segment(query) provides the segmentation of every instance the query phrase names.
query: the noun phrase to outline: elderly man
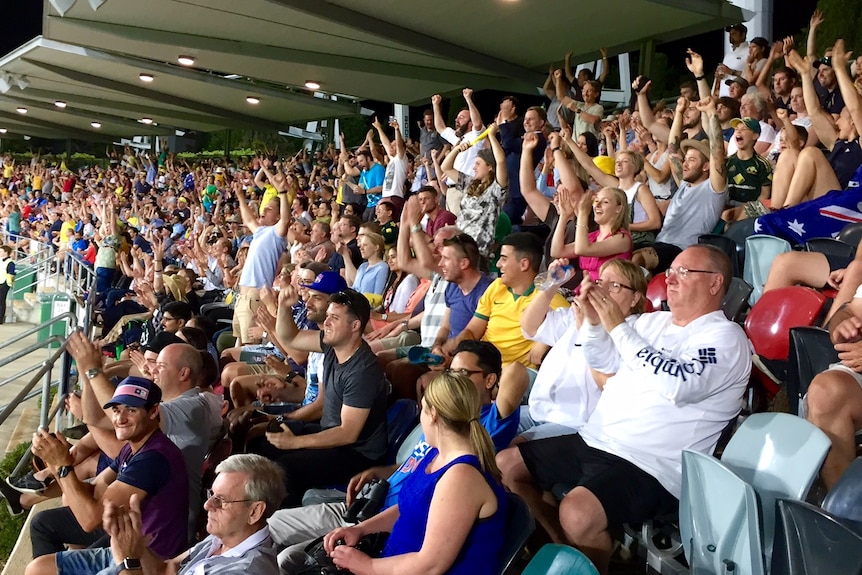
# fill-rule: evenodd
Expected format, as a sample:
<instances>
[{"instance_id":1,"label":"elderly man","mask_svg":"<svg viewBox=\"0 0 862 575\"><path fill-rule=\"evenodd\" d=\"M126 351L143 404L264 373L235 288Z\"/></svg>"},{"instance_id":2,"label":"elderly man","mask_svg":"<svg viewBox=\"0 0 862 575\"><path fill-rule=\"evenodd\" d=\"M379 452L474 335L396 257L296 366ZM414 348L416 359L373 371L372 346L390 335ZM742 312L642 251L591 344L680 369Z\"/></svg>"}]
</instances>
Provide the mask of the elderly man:
<instances>
[{"instance_id":1,"label":"elderly man","mask_svg":"<svg viewBox=\"0 0 862 575\"><path fill-rule=\"evenodd\" d=\"M103 521L104 529L111 537L111 553L117 567L103 575L141 570L146 575L168 572L184 575L198 573L214 575L278 575L273 544L266 521L279 506L285 494L282 473L278 466L258 455L240 454L231 456L216 467L217 475L204 506L208 517L206 528L209 536L185 552L169 560L163 560L149 548L142 532L140 500L133 495L128 509L111 504L106 506Z\"/></svg>"},{"instance_id":2,"label":"elderly man","mask_svg":"<svg viewBox=\"0 0 862 575\"><path fill-rule=\"evenodd\" d=\"M504 482L510 490L522 496L555 542L565 542L579 547L602 572L606 572L612 548L611 532L626 522L640 522L676 508L681 486L681 452L687 448L711 454L723 429L738 413L750 372L751 352L743 329L725 318L719 307L732 277L729 258L714 247L697 245L680 252L668 269L668 303L672 311L641 315L631 326L603 288L585 282L578 300L585 317L579 336L588 365L599 372L612 373L593 412L579 433L524 443L497 455ZM558 483L574 485L557 509L544 501L541 493Z\"/></svg>"},{"instance_id":3,"label":"elderly man","mask_svg":"<svg viewBox=\"0 0 862 575\"><path fill-rule=\"evenodd\" d=\"M67 441L61 435L53 436L41 428L34 434L32 451L45 461L61 488L67 507L43 511L36 515L31 526L34 559L26 568L27 575L97 572L115 565L109 549L99 548L65 551L65 544L90 545L100 540L104 534L100 530L105 505L109 502L117 506L128 506L133 494L139 501L146 500L145 511L142 516L143 534L150 538L153 552L163 558L173 557L186 546L189 508L188 491L188 476L181 452L159 429L159 409L161 390L152 381L142 378L130 377L120 382L110 400L103 407L110 412L117 439L126 442L116 459L89 484L82 481L72 471L72 459Z\"/></svg>"}]
</instances>

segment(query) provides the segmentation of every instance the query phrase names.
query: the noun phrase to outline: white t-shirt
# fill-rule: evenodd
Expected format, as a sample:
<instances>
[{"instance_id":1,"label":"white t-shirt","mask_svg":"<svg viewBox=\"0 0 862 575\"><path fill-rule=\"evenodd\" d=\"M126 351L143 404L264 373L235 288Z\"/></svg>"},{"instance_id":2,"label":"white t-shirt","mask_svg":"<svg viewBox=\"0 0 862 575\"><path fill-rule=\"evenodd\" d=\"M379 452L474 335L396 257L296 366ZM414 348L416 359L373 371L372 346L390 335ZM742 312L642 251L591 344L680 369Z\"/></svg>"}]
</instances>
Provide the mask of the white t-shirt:
<instances>
[{"instance_id":1,"label":"white t-shirt","mask_svg":"<svg viewBox=\"0 0 862 575\"><path fill-rule=\"evenodd\" d=\"M731 69L742 72L745 68L747 61L749 50L749 42L742 42L738 47L727 52L723 59L722 63ZM738 76L733 75L729 75L721 80L719 96L729 96L729 87L724 83L728 80Z\"/></svg>"},{"instance_id":2,"label":"white t-shirt","mask_svg":"<svg viewBox=\"0 0 862 575\"><path fill-rule=\"evenodd\" d=\"M404 187L407 176L407 162L406 155L401 157L397 156L389 156L389 164L387 165L382 188L382 198L386 198L394 196L403 198L404 192Z\"/></svg>"},{"instance_id":3,"label":"white t-shirt","mask_svg":"<svg viewBox=\"0 0 862 575\"><path fill-rule=\"evenodd\" d=\"M454 168L460 172L469 175L471 178L475 176L474 167L475 161L479 150L484 149L488 144L487 137L480 142L461 153L456 158L454 164ZM476 130L472 130L466 133L459 139L454 129L447 127L440 135L454 147L463 142L472 142L482 133Z\"/></svg>"},{"instance_id":4,"label":"white t-shirt","mask_svg":"<svg viewBox=\"0 0 862 575\"><path fill-rule=\"evenodd\" d=\"M580 433L587 444L626 459L654 477L674 496L679 497L681 488L681 453L685 448L711 454L723 429L739 412L750 373L752 351L748 339L740 326L726 319L722 311L718 310L700 317L683 327L673 324L671 312L655 312L639 316L633 325L620 324L609 334L600 326L591 326L585 321L580 333L584 354L591 367L602 372L612 371L619 362L619 367L614 376L608 379L595 409Z\"/></svg>"}]
</instances>

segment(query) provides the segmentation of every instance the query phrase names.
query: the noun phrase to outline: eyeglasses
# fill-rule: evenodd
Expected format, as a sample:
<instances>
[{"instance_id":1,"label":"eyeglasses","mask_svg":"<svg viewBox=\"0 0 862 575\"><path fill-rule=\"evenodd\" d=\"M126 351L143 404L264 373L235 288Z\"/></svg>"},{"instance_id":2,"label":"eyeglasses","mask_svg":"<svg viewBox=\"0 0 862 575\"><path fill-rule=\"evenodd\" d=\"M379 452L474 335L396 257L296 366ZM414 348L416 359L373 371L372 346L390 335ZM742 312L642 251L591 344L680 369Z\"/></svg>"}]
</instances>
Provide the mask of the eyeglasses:
<instances>
[{"instance_id":1,"label":"eyeglasses","mask_svg":"<svg viewBox=\"0 0 862 575\"><path fill-rule=\"evenodd\" d=\"M213 507L217 509L225 508L228 504L240 502L250 502L254 500L249 499L229 500L217 495L215 495L211 488L206 491L206 500L207 502L211 501L213 503Z\"/></svg>"},{"instance_id":2,"label":"eyeglasses","mask_svg":"<svg viewBox=\"0 0 862 575\"><path fill-rule=\"evenodd\" d=\"M165 315L164 317L163 315L163 321L175 321L181 318L170 317Z\"/></svg>"},{"instance_id":3,"label":"eyeglasses","mask_svg":"<svg viewBox=\"0 0 862 575\"><path fill-rule=\"evenodd\" d=\"M719 272L707 270L693 269L686 268L682 266L675 268L670 267L664 271L667 278L669 278L674 275L676 275L681 279L686 279L689 275L693 273L714 274L718 274Z\"/></svg>"},{"instance_id":4,"label":"eyeglasses","mask_svg":"<svg viewBox=\"0 0 862 575\"><path fill-rule=\"evenodd\" d=\"M636 291L633 287L615 281L609 282L605 282L600 279L594 280L594 284L600 287L604 287L608 292L613 294L620 293L623 288L629 290L633 292Z\"/></svg>"},{"instance_id":5,"label":"eyeglasses","mask_svg":"<svg viewBox=\"0 0 862 575\"><path fill-rule=\"evenodd\" d=\"M470 370L465 368L459 369L446 368L444 371L445 374L450 375L459 375L468 378L475 374L484 374L484 370Z\"/></svg>"}]
</instances>

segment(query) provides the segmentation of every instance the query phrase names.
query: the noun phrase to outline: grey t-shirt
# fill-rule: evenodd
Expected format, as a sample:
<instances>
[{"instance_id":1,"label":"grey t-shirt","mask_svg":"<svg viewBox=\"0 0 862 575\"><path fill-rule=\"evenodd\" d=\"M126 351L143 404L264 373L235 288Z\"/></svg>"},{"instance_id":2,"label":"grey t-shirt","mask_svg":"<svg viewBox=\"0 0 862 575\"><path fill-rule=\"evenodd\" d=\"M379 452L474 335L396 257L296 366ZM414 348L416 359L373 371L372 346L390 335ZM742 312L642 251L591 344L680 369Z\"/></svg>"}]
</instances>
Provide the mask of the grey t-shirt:
<instances>
[{"instance_id":1,"label":"grey t-shirt","mask_svg":"<svg viewBox=\"0 0 862 575\"><path fill-rule=\"evenodd\" d=\"M667 211L662 229L656 238L656 242L672 244L683 250L697 243L698 236L711 232L718 222L727 200L728 194L726 189L719 193L715 192L708 177L704 181L693 186L686 182L682 183L676 193L672 198Z\"/></svg>"},{"instance_id":2,"label":"grey t-shirt","mask_svg":"<svg viewBox=\"0 0 862 575\"><path fill-rule=\"evenodd\" d=\"M359 453L372 460L380 459L387 453L388 443L386 424L386 408L389 384L377 362L376 357L364 339L356 352L343 363L339 363L333 348L322 342L323 332L321 332L321 347L324 354L323 371L326 375L323 382L324 404L320 425L324 429L339 426L341 422L341 411L343 404L351 407L370 410L368 417L353 448Z\"/></svg>"}]
</instances>

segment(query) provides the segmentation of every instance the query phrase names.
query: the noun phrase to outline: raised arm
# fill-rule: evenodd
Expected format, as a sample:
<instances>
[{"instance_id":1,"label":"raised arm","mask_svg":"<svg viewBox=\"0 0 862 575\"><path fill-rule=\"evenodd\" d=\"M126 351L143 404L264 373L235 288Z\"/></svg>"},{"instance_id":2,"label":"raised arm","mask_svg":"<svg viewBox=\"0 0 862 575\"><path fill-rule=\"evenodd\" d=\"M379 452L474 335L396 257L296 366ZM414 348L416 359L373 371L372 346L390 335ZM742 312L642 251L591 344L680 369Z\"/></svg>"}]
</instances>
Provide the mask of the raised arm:
<instances>
[{"instance_id":1,"label":"raised arm","mask_svg":"<svg viewBox=\"0 0 862 575\"><path fill-rule=\"evenodd\" d=\"M452 180L457 181L461 174L458 170L454 168L454 162L459 153L469 148L469 143L465 142L453 147L452 149L443 161L440 167L444 175Z\"/></svg>"},{"instance_id":2,"label":"raised arm","mask_svg":"<svg viewBox=\"0 0 862 575\"><path fill-rule=\"evenodd\" d=\"M649 100L649 90L651 86L651 81L647 81L638 91L642 76L638 76L632 84L632 88L636 91L638 99L638 108L643 126L654 136L656 140L667 143L669 137L669 130L664 124L657 122Z\"/></svg>"},{"instance_id":3,"label":"raised arm","mask_svg":"<svg viewBox=\"0 0 862 575\"><path fill-rule=\"evenodd\" d=\"M544 83L542 87L542 90L548 99L553 100L556 98L556 94L554 82L554 66L552 62L549 67L549 71Z\"/></svg>"},{"instance_id":4,"label":"raised arm","mask_svg":"<svg viewBox=\"0 0 862 575\"><path fill-rule=\"evenodd\" d=\"M524 135L520 160L519 178L521 193L528 205L542 222L546 220L550 204L550 200L538 190L532 166L532 154L538 143L538 135L534 133ZM549 146L549 150L556 153L553 147Z\"/></svg>"},{"instance_id":5,"label":"raised arm","mask_svg":"<svg viewBox=\"0 0 862 575\"><path fill-rule=\"evenodd\" d=\"M810 59L811 62L817 59L816 38L817 29L824 21L823 11L815 9L810 18L809 25L809 30L806 45L806 54ZM812 69L808 71L809 76L814 76L815 71Z\"/></svg>"},{"instance_id":6,"label":"raised arm","mask_svg":"<svg viewBox=\"0 0 862 575\"><path fill-rule=\"evenodd\" d=\"M831 151L838 137L838 132L831 115L821 108L820 101L815 89L812 76L812 60L810 56L803 59L795 50L790 50L786 57L788 62L797 72L801 80L805 105L812 123L812 127L816 132L822 144Z\"/></svg>"},{"instance_id":7,"label":"raised arm","mask_svg":"<svg viewBox=\"0 0 862 575\"><path fill-rule=\"evenodd\" d=\"M565 54L564 65L564 72L567 78L570 83L574 83L576 81L576 77L572 66L571 61L573 55L573 51L569 51ZM552 67L553 70L553 64Z\"/></svg>"},{"instance_id":8,"label":"raised arm","mask_svg":"<svg viewBox=\"0 0 862 575\"><path fill-rule=\"evenodd\" d=\"M258 228L257 218L248 203L243 190L241 181L235 179L232 184L234 192L237 198L243 223L253 234Z\"/></svg>"},{"instance_id":9,"label":"raised arm","mask_svg":"<svg viewBox=\"0 0 862 575\"><path fill-rule=\"evenodd\" d=\"M462 94L467 104L472 124L473 130L482 131L484 127L483 121L480 112L473 102L472 98L473 90L469 88L463 88Z\"/></svg>"},{"instance_id":10,"label":"raised arm","mask_svg":"<svg viewBox=\"0 0 862 575\"><path fill-rule=\"evenodd\" d=\"M442 97L438 94L434 94L431 99L434 121L434 125L437 132L442 134L446 129L447 127L442 115L441 106Z\"/></svg>"},{"instance_id":11,"label":"raised arm","mask_svg":"<svg viewBox=\"0 0 862 575\"><path fill-rule=\"evenodd\" d=\"M845 51L844 40L838 39L832 49L832 56L833 68L838 81L840 92L858 133L862 134L862 106L860 106L860 96L849 73L849 61L853 53Z\"/></svg>"},{"instance_id":12,"label":"raised arm","mask_svg":"<svg viewBox=\"0 0 862 575\"><path fill-rule=\"evenodd\" d=\"M576 160L599 185L603 187L615 187L619 185L619 180L614 176L606 174L595 165L592 158L575 143L573 139L569 136L565 141L573 153Z\"/></svg>"},{"instance_id":13,"label":"raised arm","mask_svg":"<svg viewBox=\"0 0 862 575\"><path fill-rule=\"evenodd\" d=\"M278 309L276 320L276 334L282 344L288 347L310 352L318 352L322 351L320 343L320 332L316 330L299 330L293 318L292 307L299 301L299 295L296 287L289 283L279 292Z\"/></svg>"},{"instance_id":14,"label":"raised arm","mask_svg":"<svg viewBox=\"0 0 862 575\"><path fill-rule=\"evenodd\" d=\"M601 58L602 66L602 71L598 78L598 81L603 84L607 78L610 72L610 69L608 55L608 51L606 47L600 47Z\"/></svg>"},{"instance_id":15,"label":"raised arm","mask_svg":"<svg viewBox=\"0 0 862 575\"><path fill-rule=\"evenodd\" d=\"M421 278L430 278L433 273L439 273L440 269L429 245L429 239L423 230L416 228L422 216L422 208L418 201L418 197L414 195L407 200L403 207L400 222L400 231L398 235L396 256L398 265L405 273L409 273ZM411 256L411 237L413 241L413 250L415 257Z\"/></svg>"},{"instance_id":16,"label":"raised arm","mask_svg":"<svg viewBox=\"0 0 862 575\"><path fill-rule=\"evenodd\" d=\"M677 185L682 184L682 156L680 146L682 137L683 115L689 104L688 99L681 97L678 98L673 120L669 135L668 144L668 161L671 165L671 173Z\"/></svg>"},{"instance_id":17,"label":"raised arm","mask_svg":"<svg viewBox=\"0 0 862 575\"><path fill-rule=\"evenodd\" d=\"M705 78L703 60L701 56L689 48L685 59L687 68L694 76L697 84L699 97L702 100L711 96L710 88Z\"/></svg>"},{"instance_id":18,"label":"raised arm","mask_svg":"<svg viewBox=\"0 0 862 575\"><path fill-rule=\"evenodd\" d=\"M396 146L396 153L397 157L404 159L406 152L406 148L402 133L400 129L400 125L396 118L389 122L389 125L394 128L394 134Z\"/></svg>"},{"instance_id":19,"label":"raised arm","mask_svg":"<svg viewBox=\"0 0 862 575\"><path fill-rule=\"evenodd\" d=\"M374 116L372 126L376 129L379 138L384 148L384 151L388 154L390 149L391 141L385 131L377 117Z\"/></svg>"},{"instance_id":20,"label":"raised arm","mask_svg":"<svg viewBox=\"0 0 862 575\"><path fill-rule=\"evenodd\" d=\"M490 142L495 161L496 166L495 170L496 174L496 180L502 189L506 189L509 182L505 153L497 136L499 128L495 122L490 125L489 130L488 139Z\"/></svg>"},{"instance_id":21,"label":"raised arm","mask_svg":"<svg viewBox=\"0 0 862 575\"><path fill-rule=\"evenodd\" d=\"M725 191L727 184L726 153L721 126L715 110L715 104L714 99L710 97L697 103L698 110L705 116L707 125L707 134L709 139L710 149L710 183L715 193L721 193Z\"/></svg>"}]
</instances>

